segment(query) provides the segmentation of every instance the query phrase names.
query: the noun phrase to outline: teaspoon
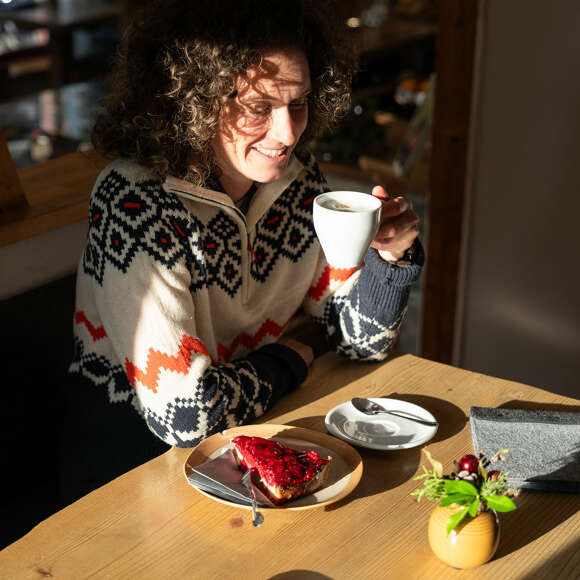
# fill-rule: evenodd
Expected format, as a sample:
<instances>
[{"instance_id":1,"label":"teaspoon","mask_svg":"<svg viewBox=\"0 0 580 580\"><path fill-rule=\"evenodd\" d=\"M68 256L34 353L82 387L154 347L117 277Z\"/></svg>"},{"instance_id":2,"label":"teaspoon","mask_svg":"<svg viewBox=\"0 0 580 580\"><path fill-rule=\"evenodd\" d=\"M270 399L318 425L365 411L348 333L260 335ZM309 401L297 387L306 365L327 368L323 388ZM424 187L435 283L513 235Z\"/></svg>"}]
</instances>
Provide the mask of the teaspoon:
<instances>
[{"instance_id":1,"label":"teaspoon","mask_svg":"<svg viewBox=\"0 0 580 580\"><path fill-rule=\"evenodd\" d=\"M425 425L434 427L438 427L438 422L426 420L407 413L406 411L388 410L376 403L368 399L355 397L350 401L356 409L368 415L375 415L380 413L384 413L419 423Z\"/></svg>"}]
</instances>

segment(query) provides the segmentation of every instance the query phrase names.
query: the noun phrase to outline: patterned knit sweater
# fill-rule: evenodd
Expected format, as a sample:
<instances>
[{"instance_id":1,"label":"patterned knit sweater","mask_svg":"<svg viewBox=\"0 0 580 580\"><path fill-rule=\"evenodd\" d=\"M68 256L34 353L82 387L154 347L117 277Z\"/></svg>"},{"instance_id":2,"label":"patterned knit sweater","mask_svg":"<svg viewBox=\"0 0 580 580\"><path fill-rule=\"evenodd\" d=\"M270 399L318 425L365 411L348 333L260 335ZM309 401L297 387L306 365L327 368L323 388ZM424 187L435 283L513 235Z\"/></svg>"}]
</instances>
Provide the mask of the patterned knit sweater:
<instances>
[{"instance_id":1,"label":"patterned knit sweater","mask_svg":"<svg viewBox=\"0 0 580 580\"><path fill-rule=\"evenodd\" d=\"M334 269L326 261L314 233L312 221L312 198L328 189L312 157L303 164L294 156L281 180L258 186L245 216L224 193L194 186L188 182L170 177L163 182L140 165L120 158L103 169L91 194L88 237L77 275L77 294L74 318L75 354L70 370L87 378L101 391L104 404L123 405L131 412L139 411L152 432L171 445L191 447L212 433L249 422L269 409L281 395L297 386L305 377L306 365L291 349L275 344L294 315L301 307L325 328L331 348L352 359L380 360L386 357L395 340L405 311L410 286L419 276L422 257L416 266L398 269L381 260L373 249L367 253L364 268L349 270Z\"/></svg>"}]
</instances>

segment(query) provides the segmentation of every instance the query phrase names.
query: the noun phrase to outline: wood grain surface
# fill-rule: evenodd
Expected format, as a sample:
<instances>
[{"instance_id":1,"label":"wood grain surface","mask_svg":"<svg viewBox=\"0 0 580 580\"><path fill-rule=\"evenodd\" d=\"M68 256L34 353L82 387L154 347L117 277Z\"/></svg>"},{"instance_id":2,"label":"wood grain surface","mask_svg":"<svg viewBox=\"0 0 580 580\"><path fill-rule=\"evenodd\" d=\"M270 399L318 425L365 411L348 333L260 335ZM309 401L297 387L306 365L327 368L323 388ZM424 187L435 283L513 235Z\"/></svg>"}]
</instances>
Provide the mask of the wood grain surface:
<instances>
[{"instance_id":1,"label":"wood grain surface","mask_svg":"<svg viewBox=\"0 0 580 580\"><path fill-rule=\"evenodd\" d=\"M83 220L87 221L90 194L99 173L108 162L93 150L83 152L76 152L21 169L17 174L27 203L8 209L0 214L0 247L4 246Z\"/></svg>"},{"instance_id":2,"label":"wood grain surface","mask_svg":"<svg viewBox=\"0 0 580 580\"><path fill-rule=\"evenodd\" d=\"M270 510L262 527L253 529L250 511L212 501L187 485L182 468L192 450L174 448L156 459L128 473L45 520L24 537L0 552L0 577L5 578L164 578L239 579L302 578L307 579L410 578L577 578L580 567L580 495L525 492L519 499L517 511L501 515L502 537L494 560L477 569L460 571L449 568L432 554L427 542L427 521L434 504L416 501L409 494L420 485L414 480L423 462L420 448L386 453L358 448L364 464L362 479L354 491L340 502L316 509L300 511ZM324 417L332 407L355 396L389 396L419 404L435 415L442 425L426 447L452 471L452 460L472 451L468 419L469 406L540 408L580 411L580 402L529 386L473 373L408 355L397 356L382 364L354 363L329 353L315 360L309 376L300 389L283 399L261 422L292 425L324 432Z\"/></svg>"}]
</instances>

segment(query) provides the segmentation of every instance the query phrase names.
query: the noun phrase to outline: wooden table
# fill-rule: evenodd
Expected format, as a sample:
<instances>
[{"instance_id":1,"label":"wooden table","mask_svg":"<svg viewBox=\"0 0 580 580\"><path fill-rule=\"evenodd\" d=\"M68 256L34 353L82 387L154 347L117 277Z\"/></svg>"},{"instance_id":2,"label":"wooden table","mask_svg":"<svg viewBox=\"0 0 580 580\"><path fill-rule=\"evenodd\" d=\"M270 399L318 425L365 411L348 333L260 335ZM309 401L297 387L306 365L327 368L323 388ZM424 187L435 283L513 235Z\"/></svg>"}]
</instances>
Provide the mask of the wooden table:
<instances>
[{"instance_id":1,"label":"wooden table","mask_svg":"<svg viewBox=\"0 0 580 580\"><path fill-rule=\"evenodd\" d=\"M6 246L24 239L30 238L87 218L90 193L98 175L107 162L93 150L83 152L75 152L38 164L21 169L18 174L25 198L22 203L6 209L0 213L0 247Z\"/></svg>"},{"instance_id":2,"label":"wooden table","mask_svg":"<svg viewBox=\"0 0 580 580\"><path fill-rule=\"evenodd\" d=\"M495 559L478 569L455 571L434 558L427 543L426 524L433 505L427 502L418 503L408 494L419 485L413 479L419 472L422 461L420 447L404 451L381 452L359 449L365 465L362 479L352 494L337 504L311 510L267 512L265 524L256 530L251 525L251 511L218 503L198 493L186 481L182 469L190 450L176 448L115 480L46 520L17 542L0 551L0 576L4 578L209 578L304 578L313 579L406 578L579 578L580 565L580 495L525 492L518 500L518 510L502 515L502 538ZM468 419L470 405L580 410L579 401L561 397L530 386L480 375L406 355L398 356L383 364L355 364L329 353L315 360L308 379L299 390L284 399L262 420L324 431L324 415L334 406L356 395L391 396L421 404L441 420L440 430L426 447L449 468L453 459L472 451Z\"/></svg>"}]
</instances>

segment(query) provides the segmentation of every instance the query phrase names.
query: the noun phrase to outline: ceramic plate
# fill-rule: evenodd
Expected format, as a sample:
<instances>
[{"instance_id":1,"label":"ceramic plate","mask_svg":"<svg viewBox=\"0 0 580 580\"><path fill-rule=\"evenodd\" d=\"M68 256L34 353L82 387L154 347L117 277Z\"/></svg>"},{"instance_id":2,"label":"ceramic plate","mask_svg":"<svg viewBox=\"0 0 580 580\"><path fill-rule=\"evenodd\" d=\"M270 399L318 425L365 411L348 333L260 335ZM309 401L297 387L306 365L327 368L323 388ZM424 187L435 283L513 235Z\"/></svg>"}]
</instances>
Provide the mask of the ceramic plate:
<instances>
[{"instance_id":1,"label":"ceramic plate","mask_svg":"<svg viewBox=\"0 0 580 580\"><path fill-rule=\"evenodd\" d=\"M326 427L331 434L357 446L380 450L398 450L410 448L420 445L430 440L436 433L438 427L430 427L402 418L391 415L381 414L370 416L359 411L348 401L337 406L328 413L325 420ZM417 405L403 401L387 398L370 398L370 400L378 403L387 409L404 411L423 419L434 421L436 420L431 413Z\"/></svg>"},{"instance_id":2,"label":"ceramic plate","mask_svg":"<svg viewBox=\"0 0 580 580\"><path fill-rule=\"evenodd\" d=\"M323 457L332 456L332 461L328 477L322 487L315 493L298 499L278 507L260 507L261 510L274 509L300 510L324 506L338 501L352 492L360 481L363 467L360 455L348 444L324 433L302 428L285 425L262 424L236 427L214 435L206 439L193 449L185 463L184 470L188 482L194 468L221 455L226 449L231 448L231 439L237 435L257 436L274 439L287 446L295 448L314 449ZM193 486L200 493L218 502L248 509L252 507L219 497Z\"/></svg>"}]
</instances>

